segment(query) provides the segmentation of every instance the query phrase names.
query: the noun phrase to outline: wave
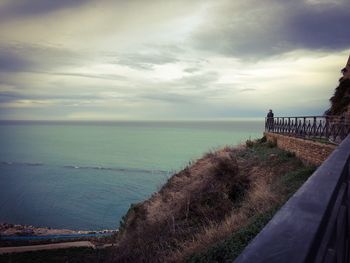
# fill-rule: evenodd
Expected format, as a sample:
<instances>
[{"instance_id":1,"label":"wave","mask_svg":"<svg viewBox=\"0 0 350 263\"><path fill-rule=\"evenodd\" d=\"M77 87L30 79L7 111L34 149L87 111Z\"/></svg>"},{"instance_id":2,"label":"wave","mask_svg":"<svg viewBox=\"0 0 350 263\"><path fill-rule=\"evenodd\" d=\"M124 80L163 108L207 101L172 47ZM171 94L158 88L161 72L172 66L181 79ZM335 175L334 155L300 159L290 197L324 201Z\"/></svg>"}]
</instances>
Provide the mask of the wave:
<instances>
[{"instance_id":1,"label":"wave","mask_svg":"<svg viewBox=\"0 0 350 263\"><path fill-rule=\"evenodd\" d=\"M97 170L115 171L124 172L129 172L148 173L169 173L168 171L160 170L155 169L155 170L140 169L134 168L118 168L112 167L94 166L83 166L69 165L65 165L64 168L73 169L78 169Z\"/></svg>"},{"instance_id":2,"label":"wave","mask_svg":"<svg viewBox=\"0 0 350 263\"><path fill-rule=\"evenodd\" d=\"M22 162L12 161L14 162L10 161L1 161L0 163L3 165L15 165L30 166L42 166L43 164L44 163L36 162Z\"/></svg>"},{"instance_id":3,"label":"wave","mask_svg":"<svg viewBox=\"0 0 350 263\"><path fill-rule=\"evenodd\" d=\"M144 173L148 173L155 174L153 173L160 174L168 174L169 172L170 171L166 171L157 169L147 169L127 168L110 167L98 166L89 166L69 165L65 165L60 167L63 167L61 168L74 169L79 169L108 171L129 172ZM6 165L23 166L43 166L44 164L45 163L37 162L28 162L8 161L0 161L1 166L2 165Z\"/></svg>"}]
</instances>

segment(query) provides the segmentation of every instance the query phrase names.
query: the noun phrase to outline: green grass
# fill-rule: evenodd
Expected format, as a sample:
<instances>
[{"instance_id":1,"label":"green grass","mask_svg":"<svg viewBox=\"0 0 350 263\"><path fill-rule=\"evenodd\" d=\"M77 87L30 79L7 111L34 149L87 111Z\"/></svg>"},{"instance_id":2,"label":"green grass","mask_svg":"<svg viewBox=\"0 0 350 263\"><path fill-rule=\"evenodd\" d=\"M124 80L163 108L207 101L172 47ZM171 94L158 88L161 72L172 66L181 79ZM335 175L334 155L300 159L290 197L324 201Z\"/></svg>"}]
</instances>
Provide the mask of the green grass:
<instances>
[{"instance_id":1,"label":"green grass","mask_svg":"<svg viewBox=\"0 0 350 263\"><path fill-rule=\"evenodd\" d=\"M204 253L194 255L188 259L188 263L200 263L206 262L210 263L217 262L230 262L240 254L246 246L261 230L269 221L273 216L278 209L279 208L274 208L267 212L256 216L252 218L247 226L234 233L232 236L223 241L222 241L211 247Z\"/></svg>"},{"instance_id":2,"label":"green grass","mask_svg":"<svg viewBox=\"0 0 350 263\"><path fill-rule=\"evenodd\" d=\"M237 153L237 156L244 159L257 159L261 162L267 163L268 164L275 165L279 163L283 163L287 161L293 161L300 162L296 157L295 159L295 154L287 151L282 150L276 147L276 144L272 142L266 141L265 137L264 137L256 141L252 141L248 140L246 143L247 148L244 150Z\"/></svg>"},{"instance_id":3,"label":"green grass","mask_svg":"<svg viewBox=\"0 0 350 263\"><path fill-rule=\"evenodd\" d=\"M284 197L278 205L266 212L258 214L252 217L247 225L234 233L226 239L217 243L202 253L192 255L187 261L189 263L195 263L232 262L244 249L248 244L263 228L270 220L282 205L296 192L315 170L315 167L305 167L293 154L268 145L266 141L259 141L255 143L249 142L249 145L246 150L241 153L241 158L258 158L262 161L268 161L271 155L272 154L277 156L271 162L272 165L279 165L277 164L290 161L300 163L300 168L284 174L275 181L272 186Z\"/></svg>"},{"instance_id":4,"label":"green grass","mask_svg":"<svg viewBox=\"0 0 350 263\"><path fill-rule=\"evenodd\" d=\"M286 202L292 194L293 195L302 185L316 169L316 167L313 166L309 167L302 167L295 171L292 171L287 173L281 177L279 181L284 186L283 189L284 190L287 197L287 198Z\"/></svg>"}]
</instances>

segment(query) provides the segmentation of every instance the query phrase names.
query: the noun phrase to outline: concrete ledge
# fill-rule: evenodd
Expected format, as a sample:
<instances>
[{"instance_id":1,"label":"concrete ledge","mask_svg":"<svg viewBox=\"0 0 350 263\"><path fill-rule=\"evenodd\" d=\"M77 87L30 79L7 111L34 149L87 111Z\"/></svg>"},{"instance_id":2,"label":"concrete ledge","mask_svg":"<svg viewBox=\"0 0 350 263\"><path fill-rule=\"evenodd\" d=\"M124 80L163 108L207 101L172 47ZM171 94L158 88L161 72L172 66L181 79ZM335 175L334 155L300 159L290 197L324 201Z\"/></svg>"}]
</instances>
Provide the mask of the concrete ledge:
<instances>
[{"instance_id":1,"label":"concrete ledge","mask_svg":"<svg viewBox=\"0 0 350 263\"><path fill-rule=\"evenodd\" d=\"M265 132L264 134L268 141L275 142L279 148L290 152L295 153L295 155L306 163L318 166L324 162L337 146L330 144L325 144L305 139L293 137L285 135L273 133Z\"/></svg>"}]
</instances>

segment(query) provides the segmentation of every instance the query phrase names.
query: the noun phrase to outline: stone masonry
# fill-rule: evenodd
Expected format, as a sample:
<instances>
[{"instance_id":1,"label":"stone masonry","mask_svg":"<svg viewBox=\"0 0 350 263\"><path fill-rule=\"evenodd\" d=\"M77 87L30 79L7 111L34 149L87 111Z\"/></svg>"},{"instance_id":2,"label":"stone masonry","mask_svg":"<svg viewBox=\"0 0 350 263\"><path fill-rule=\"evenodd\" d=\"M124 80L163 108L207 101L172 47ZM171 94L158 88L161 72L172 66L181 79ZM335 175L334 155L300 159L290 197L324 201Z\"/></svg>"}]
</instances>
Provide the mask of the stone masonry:
<instances>
[{"instance_id":1,"label":"stone masonry","mask_svg":"<svg viewBox=\"0 0 350 263\"><path fill-rule=\"evenodd\" d=\"M324 161L325 161L330 154L336 147L336 145L320 143L309 140L298 138L292 137L285 135L278 134L266 132L264 134L268 141L275 142L279 148L293 153L304 162L314 165L320 165Z\"/></svg>"}]
</instances>

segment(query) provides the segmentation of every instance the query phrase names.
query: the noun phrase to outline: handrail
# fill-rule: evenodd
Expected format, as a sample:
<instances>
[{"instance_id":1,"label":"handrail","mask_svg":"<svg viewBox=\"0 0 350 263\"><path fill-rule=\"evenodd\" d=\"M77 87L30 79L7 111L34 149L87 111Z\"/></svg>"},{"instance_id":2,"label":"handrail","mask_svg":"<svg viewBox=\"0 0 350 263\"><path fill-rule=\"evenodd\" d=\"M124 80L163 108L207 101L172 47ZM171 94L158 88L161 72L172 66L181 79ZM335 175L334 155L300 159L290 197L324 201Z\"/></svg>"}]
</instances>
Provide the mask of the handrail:
<instances>
[{"instance_id":1,"label":"handrail","mask_svg":"<svg viewBox=\"0 0 350 263\"><path fill-rule=\"evenodd\" d=\"M342 118L341 116L337 115L307 115L303 116L277 116L273 118L315 118L313 117L322 118Z\"/></svg>"},{"instance_id":2,"label":"handrail","mask_svg":"<svg viewBox=\"0 0 350 263\"><path fill-rule=\"evenodd\" d=\"M274 133L285 134L291 136L307 138L316 138L325 139L333 142L337 144L341 142L350 132L350 120L343 117L337 116L303 116L299 117L265 117L265 131Z\"/></svg>"},{"instance_id":3,"label":"handrail","mask_svg":"<svg viewBox=\"0 0 350 263\"><path fill-rule=\"evenodd\" d=\"M275 215L271 220L244 250L234 263L278 263L282 262L287 263L294 263L349 262L350 258L350 249L349 245L350 237L350 210L349 206L350 198L350 135L348 135L326 160L313 174L307 181L287 202Z\"/></svg>"}]
</instances>

